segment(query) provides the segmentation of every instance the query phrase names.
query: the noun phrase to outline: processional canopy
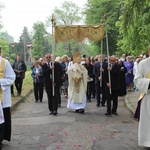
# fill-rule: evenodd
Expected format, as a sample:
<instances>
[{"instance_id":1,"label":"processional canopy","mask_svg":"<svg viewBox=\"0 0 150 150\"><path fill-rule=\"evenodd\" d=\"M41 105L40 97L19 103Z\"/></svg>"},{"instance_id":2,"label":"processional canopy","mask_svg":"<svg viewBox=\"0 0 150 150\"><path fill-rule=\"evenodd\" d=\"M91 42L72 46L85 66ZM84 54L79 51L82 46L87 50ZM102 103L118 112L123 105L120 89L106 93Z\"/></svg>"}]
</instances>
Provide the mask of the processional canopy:
<instances>
[{"instance_id":1,"label":"processional canopy","mask_svg":"<svg viewBox=\"0 0 150 150\"><path fill-rule=\"evenodd\" d=\"M104 34L104 26L105 25L101 24L96 26L90 25L79 25L63 26L55 26L55 41L57 42L61 41L59 42L66 42L70 40L71 39L75 40L77 42L82 42L85 38L89 38L92 41L99 41L103 38Z\"/></svg>"}]
</instances>

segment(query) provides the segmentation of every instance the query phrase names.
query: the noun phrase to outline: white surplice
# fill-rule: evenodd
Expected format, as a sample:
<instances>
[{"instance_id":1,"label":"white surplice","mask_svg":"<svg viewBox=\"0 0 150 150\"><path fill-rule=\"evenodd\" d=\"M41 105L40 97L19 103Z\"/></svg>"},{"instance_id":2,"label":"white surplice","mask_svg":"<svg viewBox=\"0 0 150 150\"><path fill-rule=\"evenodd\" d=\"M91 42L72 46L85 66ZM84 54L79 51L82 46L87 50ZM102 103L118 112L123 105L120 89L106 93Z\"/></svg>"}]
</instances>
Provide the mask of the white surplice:
<instances>
[{"instance_id":1,"label":"white surplice","mask_svg":"<svg viewBox=\"0 0 150 150\"><path fill-rule=\"evenodd\" d=\"M87 82L87 72L86 68L82 65L80 65L82 72L82 78L80 84L80 88L79 92L76 92L74 85L74 83L73 78L72 80L74 74L75 64L73 65L68 67L68 72L67 70L68 74L69 83L68 90L68 101L67 108L70 109L75 110L80 109L84 109L86 106L86 98Z\"/></svg>"},{"instance_id":2,"label":"white surplice","mask_svg":"<svg viewBox=\"0 0 150 150\"><path fill-rule=\"evenodd\" d=\"M0 79L0 85L2 89L2 107L4 108L11 107L11 94L10 87L13 83L15 79L16 76L13 69L8 60L5 60L4 76L4 78L2 79ZM1 65L1 60L2 58L0 55L0 63Z\"/></svg>"},{"instance_id":3,"label":"white surplice","mask_svg":"<svg viewBox=\"0 0 150 150\"><path fill-rule=\"evenodd\" d=\"M140 91L145 93L145 95L141 102L140 115L139 125L138 136L138 142L140 146L150 147L150 91L149 87L150 81L150 57L147 58L143 60L138 64L136 73L134 78L134 82L136 86Z\"/></svg>"}]
</instances>

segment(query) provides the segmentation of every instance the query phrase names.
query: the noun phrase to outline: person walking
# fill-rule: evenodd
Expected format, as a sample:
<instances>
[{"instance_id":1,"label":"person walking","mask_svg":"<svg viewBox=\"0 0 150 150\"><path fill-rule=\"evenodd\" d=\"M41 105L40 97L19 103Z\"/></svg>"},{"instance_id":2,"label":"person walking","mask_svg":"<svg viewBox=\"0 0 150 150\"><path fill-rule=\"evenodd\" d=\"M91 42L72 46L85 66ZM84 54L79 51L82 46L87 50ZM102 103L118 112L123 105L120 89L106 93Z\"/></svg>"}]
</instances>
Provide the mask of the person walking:
<instances>
[{"instance_id":1,"label":"person walking","mask_svg":"<svg viewBox=\"0 0 150 150\"><path fill-rule=\"evenodd\" d=\"M39 61L35 61L34 64L34 68L33 66L31 77L32 75L33 80L34 94L35 98L35 102L38 102L39 99L41 103L43 99L43 73L41 65L40 67L40 62Z\"/></svg>"},{"instance_id":2,"label":"person walking","mask_svg":"<svg viewBox=\"0 0 150 150\"><path fill-rule=\"evenodd\" d=\"M2 99L0 99L0 150L2 149L3 145L2 144L4 133L4 117L2 105Z\"/></svg>"},{"instance_id":3,"label":"person walking","mask_svg":"<svg viewBox=\"0 0 150 150\"><path fill-rule=\"evenodd\" d=\"M15 80L16 75L15 74L13 70L11 65L8 60L4 59L1 55L2 48L0 46L0 100L2 104L4 119L5 123L3 124L4 132L3 137L1 143L4 140L10 141L11 139L11 109L10 111L11 103L11 93L10 89L11 89L10 87L13 83Z\"/></svg>"},{"instance_id":4,"label":"person walking","mask_svg":"<svg viewBox=\"0 0 150 150\"><path fill-rule=\"evenodd\" d=\"M110 64L104 68L104 76L103 76L105 87L106 94L107 100L107 113L106 111L105 115L109 115L110 116L111 114L116 115L118 115L117 111L118 105L118 95L120 87L120 67L116 62L116 56L114 55L107 59L110 59ZM109 79L109 75L108 71L110 71L110 82ZM113 106L111 105L111 101L113 101ZM111 89L111 94L110 92Z\"/></svg>"},{"instance_id":5,"label":"person walking","mask_svg":"<svg viewBox=\"0 0 150 150\"><path fill-rule=\"evenodd\" d=\"M63 87L65 98L69 97L68 96L68 74L66 73L68 68L69 63L68 56L67 55L63 55L62 60L61 67L62 65L63 71L64 80L63 83Z\"/></svg>"},{"instance_id":6,"label":"person walking","mask_svg":"<svg viewBox=\"0 0 150 150\"><path fill-rule=\"evenodd\" d=\"M73 60L74 64L73 65L68 67L68 72L67 70L69 80L68 95L68 101L67 108L73 110L75 110L77 112L84 113L86 105L86 98L87 82L87 70L84 66L80 64L81 62L81 56L79 52L77 51L73 56Z\"/></svg>"},{"instance_id":7,"label":"person walking","mask_svg":"<svg viewBox=\"0 0 150 150\"><path fill-rule=\"evenodd\" d=\"M58 111L57 113L58 108L58 104L60 85L61 84L60 81L60 75L59 70L60 64L59 66L57 62L56 61L53 65L52 63L52 59L51 54L49 54L49 53L45 55L46 61L46 62L42 64L43 74L45 83L45 87L47 95L48 101L48 105L50 113L50 115L53 114L53 115L57 115ZM52 71L54 71L54 83L53 80L53 75ZM54 96L53 94L54 91Z\"/></svg>"},{"instance_id":8,"label":"person walking","mask_svg":"<svg viewBox=\"0 0 150 150\"><path fill-rule=\"evenodd\" d=\"M128 92L134 91L133 88L133 71L134 63L132 59L131 60L131 56L128 56L127 59L128 60L124 62L124 65L127 69L127 71L125 75L126 79L127 88Z\"/></svg>"},{"instance_id":9,"label":"person walking","mask_svg":"<svg viewBox=\"0 0 150 150\"><path fill-rule=\"evenodd\" d=\"M96 95L97 102L96 106L99 107L101 103L102 106L105 106L106 98L105 89L103 77L104 71L104 67L107 66L107 62L105 61L104 60L104 55L99 55L98 57L98 61L94 66L93 71L94 77L95 75L95 79ZM101 96L102 94L102 98Z\"/></svg>"},{"instance_id":10,"label":"person walking","mask_svg":"<svg viewBox=\"0 0 150 150\"><path fill-rule=\"evenodd\" d=\"M87 97L87 101L91 102L92 87L93 81L93 64L92 66L90 58L85 58L85 65L84 65L88 72L87 83L87 94L86 92Z\"/></svg>"},{"instance_id":11,"label":"person walking","mask_svg":"<svg viewBox=\"0 0 150 150\"><path fill-rule=\"evenodd\" d=\"M26 66L25 62L22 60L21 59L21 55L19 54L17 54L17 58L14 62L12 66L12 68L13 68L15 73L16 73L15 85L17 92L17 96L20 96L22 91L23 78L24 79L25 78Z\"/></svg>"},{"instance_id":12,"label":"person walking","mask_svg":"<svg viewBox=\"0 0 150 150\"><path fill-rule=\"evenodd\" d=\"M143 146L149 148L150 150L150 127L149 129L150 123L150 119L149 121L150 115L150 45L148 48L148 53L149 57L141 61L140 62L137 67L136 74L135 72L134 82L137 88L141 91L143 96L141 97L140 104L140 114L139 121L138 138L138 142L139 146Z\"/></svg>"}]
</instances>

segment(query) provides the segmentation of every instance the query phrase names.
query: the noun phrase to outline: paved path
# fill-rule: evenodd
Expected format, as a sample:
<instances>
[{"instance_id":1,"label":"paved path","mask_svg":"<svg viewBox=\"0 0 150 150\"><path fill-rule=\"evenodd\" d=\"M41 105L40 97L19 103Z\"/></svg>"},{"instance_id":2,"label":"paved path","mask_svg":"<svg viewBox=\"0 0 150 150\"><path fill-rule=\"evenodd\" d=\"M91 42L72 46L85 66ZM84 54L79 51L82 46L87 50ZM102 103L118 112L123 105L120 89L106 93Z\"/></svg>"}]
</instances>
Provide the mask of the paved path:
<instances>
[{"instance_id":1,"label":"paved path","mask_svg":"<svg viewBox=\"0 0 150 150\"><path fill-rule=\"evenodd\" d=\"M141 93L141 91L135 91L133 92L128 92L126 96L125 101L127 107L130 111L132 114L133 115L134 115L137 105L138 100Z\"/></svg>"},{"instance_id":2,"label":"paved path","mask_svg":"<svg viewBox=\"0 0 150 150\"><path fill-rule=\"evenodd\" d=\"M42 103L35 103L32 93L23 104L22 102L17 108L12 115L12 140L10 143L5 141L5 150L82 150L127 150L139 150L144 148L138 147L137 138L138 122L134 120L131 114L125 106L124 98L119 98L118 116L108 117L104 115L106 111L106 107L100 107L98 108L95 106L96 102L93 98L91 103L87 103L87 107L84 114L76 113L72 111L68 111L66 107L67 101L64 97L62 100L62 106L59 110L57 116L49 115L49 111L48 111L46 94L44 94L44 99Z\"/></svg>"}]
</instances>

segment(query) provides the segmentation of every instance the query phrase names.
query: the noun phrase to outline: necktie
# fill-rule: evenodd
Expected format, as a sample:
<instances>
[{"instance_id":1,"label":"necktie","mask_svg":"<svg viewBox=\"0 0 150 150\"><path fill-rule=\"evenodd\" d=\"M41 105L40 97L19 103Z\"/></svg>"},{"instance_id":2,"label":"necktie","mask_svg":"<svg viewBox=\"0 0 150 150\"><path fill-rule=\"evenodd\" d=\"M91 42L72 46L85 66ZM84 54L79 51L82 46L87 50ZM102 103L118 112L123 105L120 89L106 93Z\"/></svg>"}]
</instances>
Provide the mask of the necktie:
<instances>
[{"instance_id":1,"label":"necktie","mask_svg":"<svg viewBox=\"0 0 150 150\"><path fill-rule=\"evenodd\" d=\"M48 62L48 67L50 67L50 62Z\"/></svg>"}]
</instances>

